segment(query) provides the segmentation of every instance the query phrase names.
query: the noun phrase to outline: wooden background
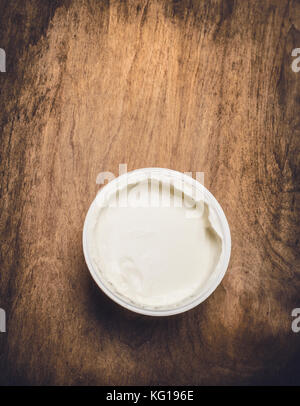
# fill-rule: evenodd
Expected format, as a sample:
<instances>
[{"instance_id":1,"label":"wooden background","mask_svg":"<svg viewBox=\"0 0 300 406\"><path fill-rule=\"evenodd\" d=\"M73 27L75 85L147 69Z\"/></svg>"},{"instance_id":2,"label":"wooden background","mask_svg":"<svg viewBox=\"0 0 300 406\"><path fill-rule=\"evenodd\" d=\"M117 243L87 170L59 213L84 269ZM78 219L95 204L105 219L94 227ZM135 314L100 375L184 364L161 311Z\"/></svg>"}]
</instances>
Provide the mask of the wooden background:
<instances>
[{"instance_id":1,"label":"wooden background","mask_svg":"<svg viewBox=\"0 0 300 406\"><path fill-rule=\"evenodd\" d=\"M0 45L7 53L7 73L0 73L1 181L0 223L1 239L0 306L7 312L7 333L0 333L0 383L5 384L97 384L300 384L300 335L291 331L291 310L300 306L299 234L299 196L300 74L292 71L292 49L300 47L300 1L274 0L265 1L127 0L56 0L0 0ZM129 169L154 166L205 173L205 184L224 207L232 232L232 256L227 275L218 289L207 301L186 314L160 319L140 316L123 310L104 296L92 280L84 261L81 238L85 214L98 189L96 178L100 171L113 171L117 176L119 163L127 163Z\"/></svg>"}]
</instances>

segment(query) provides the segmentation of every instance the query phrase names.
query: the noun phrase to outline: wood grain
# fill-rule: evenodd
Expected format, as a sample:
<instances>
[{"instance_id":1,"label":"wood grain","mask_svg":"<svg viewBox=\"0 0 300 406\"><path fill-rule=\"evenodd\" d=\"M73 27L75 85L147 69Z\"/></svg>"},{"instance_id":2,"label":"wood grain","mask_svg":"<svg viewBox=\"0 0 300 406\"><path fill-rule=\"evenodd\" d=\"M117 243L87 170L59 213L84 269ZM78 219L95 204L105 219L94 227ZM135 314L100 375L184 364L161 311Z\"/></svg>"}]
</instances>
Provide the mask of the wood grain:
<instances>
[{"instance_id":1,"label":"wood grain","mask_svg":"<svg viewBox=\"0 0 300 406\"><path fill-rule=\"evenodd\" d=\"M291 70L291 50L300 46L300 5L298 1L276 0L261 1L131 0L0 1L0 46L7 52L7 73L0 73L1 181L0 225L1 237L0 305L7 312L7 332L0 334L0 383L13 385L194 384L300 384L300 335L291 331L291 310L300 306L299 235L299 74ZM131 314L113 303L102 294L91 279L83 258L81 236L85 214L98 189L96 178L100 171L118 173L118 163L127 163L129 169L154 166L205 173L205 183L222 205L229 221L232 235L232 255L229 270L222 284L209 299L192 311L175 317L157 319Z\"/></svg>"}]
</instances>

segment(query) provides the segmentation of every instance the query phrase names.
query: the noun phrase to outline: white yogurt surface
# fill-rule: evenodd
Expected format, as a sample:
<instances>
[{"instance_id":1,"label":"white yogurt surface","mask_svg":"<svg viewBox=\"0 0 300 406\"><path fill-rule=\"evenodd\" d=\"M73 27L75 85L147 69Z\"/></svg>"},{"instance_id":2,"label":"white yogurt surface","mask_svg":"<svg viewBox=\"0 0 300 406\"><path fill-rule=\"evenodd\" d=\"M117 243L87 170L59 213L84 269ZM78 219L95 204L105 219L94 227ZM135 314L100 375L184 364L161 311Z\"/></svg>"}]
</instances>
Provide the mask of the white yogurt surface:
<instances>
[{"instance_id":1,"label":"white yogurt surface","mask_svg":"<svg viewBox=\"0 0 300 406\"><path fill-rule=\"evenodd\" d=\"M155 188L151 187L148 182L141 181L124 187L120 191L112 193L107 197L105 205L95 205L90 216L88 233L89 237L88 251L92 264L111 291L128 301L139 306L150 308L172 308L178 306L202 292L218 264L222 250L222 238L220 234L211 223L210 206L202 201L197 202L189 196L175 188L171 189L161 181Z\"/></svg>"}]
</instances>

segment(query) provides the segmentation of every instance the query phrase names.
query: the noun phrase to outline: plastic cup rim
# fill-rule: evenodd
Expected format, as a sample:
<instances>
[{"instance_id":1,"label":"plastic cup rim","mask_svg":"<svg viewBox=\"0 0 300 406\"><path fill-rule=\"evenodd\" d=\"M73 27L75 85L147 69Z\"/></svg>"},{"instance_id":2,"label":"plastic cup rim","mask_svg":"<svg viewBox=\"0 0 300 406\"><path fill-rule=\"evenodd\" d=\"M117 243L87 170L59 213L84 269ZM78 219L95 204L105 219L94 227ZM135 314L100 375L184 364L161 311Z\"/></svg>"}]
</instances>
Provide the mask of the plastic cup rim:
<instances>
[{"instance_id":1,"label":"plastic cup rim","mask_svg":"<svg viewBox=\"0 0 300 406\"><path fill-rule=\"evenodd\" d=\"M219 203L209 190L197 180L182 172L166 168L152 167L133 170L117 177L102 187L91 204L86 215L83 228L83 250L86 263L92 277L98 286L111 300L130 311L144 315L151 316L169 316L183 313L197 306L208 298L217 288L225 276L229 263L231 251L231 235L227 219L222 208ZM211 285L203 294L201 293L195 297L190 302L174 308L166 309L157 309L142 307L127 301L115 293L106 285L98 271L94 267L89 255L87 239L87 226L92 209L96 203L98 195L104 192L108 188L113 186L118 182L127 176L131 176L140 174L142 175L150 172L162 175L171 175L185 179L196 187L201 188L217 213L219 219L222 227L223 237L223 243L225 247L221 269L217 277Z\"/></svg>"}]
</instances>

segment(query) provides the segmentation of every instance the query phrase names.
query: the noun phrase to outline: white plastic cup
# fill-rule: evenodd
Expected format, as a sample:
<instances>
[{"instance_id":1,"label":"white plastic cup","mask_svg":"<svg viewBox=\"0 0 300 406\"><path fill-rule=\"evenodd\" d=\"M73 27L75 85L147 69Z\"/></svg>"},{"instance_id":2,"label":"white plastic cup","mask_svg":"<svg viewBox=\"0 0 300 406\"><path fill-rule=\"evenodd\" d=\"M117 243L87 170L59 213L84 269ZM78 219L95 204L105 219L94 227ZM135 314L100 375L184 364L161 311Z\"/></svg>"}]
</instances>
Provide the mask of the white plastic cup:
<instances>
[{"instance_id":1,"label":"white plastic cup","mask_svg":"<svg viewBox=\"0 0 300 406\"><path fill-rule=\"evenodd\" d=\"M226 272L229 262L231 250L231 238L229 226L225 215L220 205L213 195L198 181L190 176L180 172L164 168L142 168L126 173L114 179L103 187L98 193L91 205L86 216L83 229L83 250L87 266L93 278L102 291L112 300L128 310L138 313L150 316L169 316L185 312L197 306L209 297L216 289L221 282ZM89 232L93 218L91 214L96 205L114 190L115 191L122 187L126 183L132 183L147 178L152 178L153 176L157 179L176 181L181 180L187 186L201 194L204 202L208 203L214 217L214 225L221 236L223 241L222 246L222 250L218 265L212 274L201 293L193 297L190 302L169 309L149 308L140 306L120 296L111 290L107 283L93 265L89 252L89 239L93 237Z\"/></svg>"}]
</instances>

